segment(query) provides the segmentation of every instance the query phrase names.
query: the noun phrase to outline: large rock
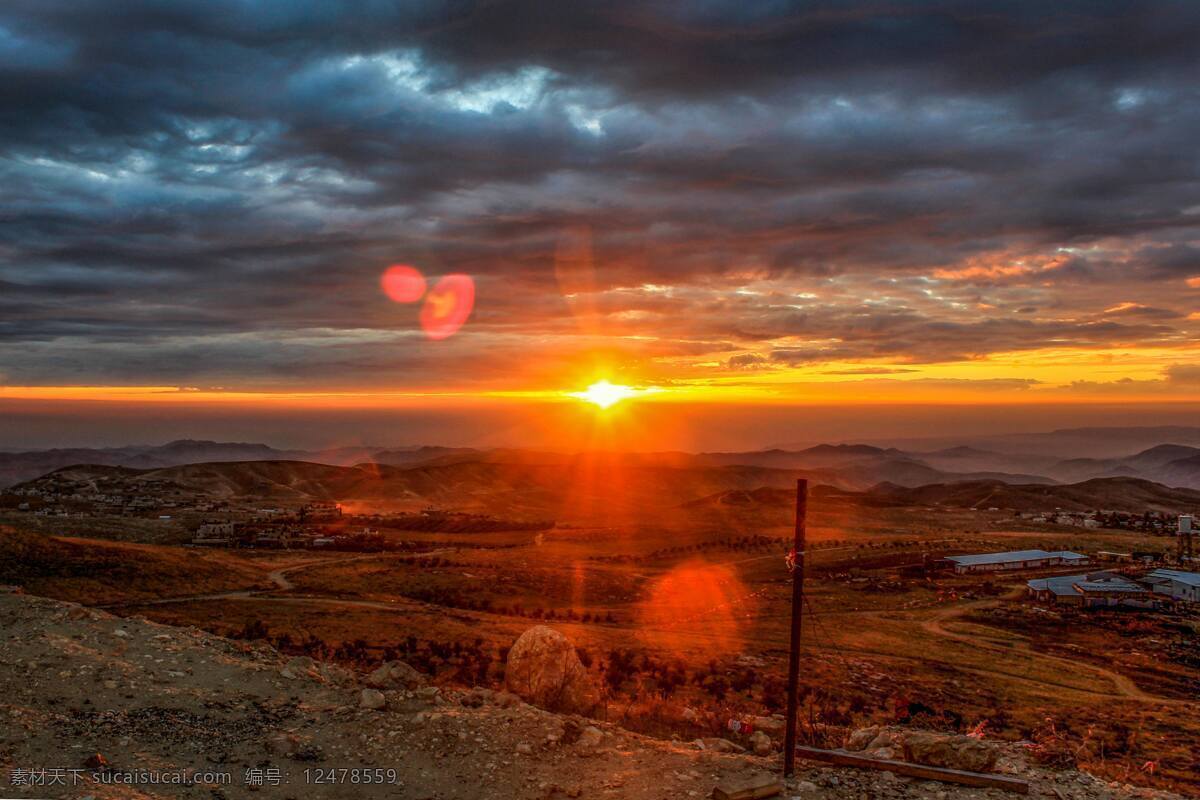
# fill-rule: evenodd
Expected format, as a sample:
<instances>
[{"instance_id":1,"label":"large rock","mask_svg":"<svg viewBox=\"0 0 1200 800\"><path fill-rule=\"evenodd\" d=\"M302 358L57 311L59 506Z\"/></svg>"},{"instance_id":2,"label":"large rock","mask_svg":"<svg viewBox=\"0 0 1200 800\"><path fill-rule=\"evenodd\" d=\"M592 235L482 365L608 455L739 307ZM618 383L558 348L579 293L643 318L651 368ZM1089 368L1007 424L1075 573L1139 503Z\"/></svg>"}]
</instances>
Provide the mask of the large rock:
<instances>
[{"instance_id":1,"label":"large rock","mask_svg":"<svg viewBox=\"0 0 1200 800\"><path fill-rule=\"evenodd\" d=\"M525 631L516 641L508 653L505 680L508 689L528 702L550 710L583 713L590 711L597 704L597 692L570 641L560 633L546 626L535 626Z\"/></svg>"},{"instance_id":2,"label":"large rock","mask_svg":"<svg viewBox=\"0 0 1200 800\"><path fill-rule=\"evenodd\" d=\"M907 760L932 766L980 772L990 771L998 759L998 750L994 745L972 737L921 732L908 732L904 737L904 752Z\"/></svg>"}]
</instances>

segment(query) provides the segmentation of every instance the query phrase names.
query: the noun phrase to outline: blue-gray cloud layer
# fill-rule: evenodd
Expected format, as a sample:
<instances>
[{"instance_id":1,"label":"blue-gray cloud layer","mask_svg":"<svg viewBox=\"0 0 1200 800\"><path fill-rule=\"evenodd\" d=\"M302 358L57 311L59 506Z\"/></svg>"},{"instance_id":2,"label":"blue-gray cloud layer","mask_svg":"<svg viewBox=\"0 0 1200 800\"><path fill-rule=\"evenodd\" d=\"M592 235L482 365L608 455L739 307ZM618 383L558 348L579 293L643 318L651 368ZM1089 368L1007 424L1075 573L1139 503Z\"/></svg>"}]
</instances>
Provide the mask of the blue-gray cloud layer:
<instances>
[{"instance_id":1,"label":"blue-gray cloud layer","mask_svg":"<svg viewBox=\"0 0 1200 800\"><path fill-rule=\"evenodd\" d=\"M0 366L9 383L171 383L213 385L421 385L504 377L533 355L569 363L578 350L612 347L631 362L718 352L742 367L877 358L920 364L1040 347L1196 342L1200 267L1200 6L1189 2L645 3L456 2L430 3L68 2L16 0L0 8ZM448 343L430 345L414 334L415 312L389 304L377 291L378 272L395 260L417 264L432 274L465 270L479 279L479 308L466 333ZM583 237L591 254L583 280L554 266Z\"/></svg>"}]
</instances>

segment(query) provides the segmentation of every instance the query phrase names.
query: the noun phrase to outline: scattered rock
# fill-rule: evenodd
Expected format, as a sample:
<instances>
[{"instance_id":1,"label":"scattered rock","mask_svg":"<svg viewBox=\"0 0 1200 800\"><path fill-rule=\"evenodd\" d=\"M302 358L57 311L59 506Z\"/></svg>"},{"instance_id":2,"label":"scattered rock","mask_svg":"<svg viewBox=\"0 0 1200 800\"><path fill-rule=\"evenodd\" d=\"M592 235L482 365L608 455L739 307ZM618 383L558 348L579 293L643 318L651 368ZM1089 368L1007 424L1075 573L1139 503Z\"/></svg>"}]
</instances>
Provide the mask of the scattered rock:
<instances>
[{"instance_id":1,"label":"scattered rock","mask_svg":"<svg viewBox=\"0 0 1200 800\"><path fill-rule=\"evenodd\" d=\"M424 685L425 679L421 673L403 661L393 660L385 663L368 675L364 682L369 686L379 689L406 689L410 690Z\"/></svg>"},{"instance_id":2,"label":"scattered rock","mask_svg":"<svg viewBox=\"0 0 1200 800\"><path fill-rule=\"evenodd\" d=\"M710 751L725 753L742 753L746 752L746 748L728 740L722 738L712 737L707 737L699 740L703 749Z\"/></svg>"},{"instance_id":3,"label":"scattered rock","mask_svg":"<svg viewBox=\"0 0 1200 800\"><path fill-rule=\"evenodd\" d=\"M355 683L357 682L357 677L354 672L337 664L329 662L321 662L317 669L317 677L324 682L337 686L343 686Z\"/></svg>"},{"instance_id":4,"label":"scattered rock","mask_svg":"<svg viewBox=\"0 0 1200 800\"><path fill-rule=\"evenodd\" d=\"M461 704L467 707L475 708L494 703L496 694L493 690L483 687L475 687L469 691L463 694L460 699Z\"/></svg>"},{"instance_id":5,"label":"scattered rock","mask_svg":"<svg viewBox=\"0 0 1200 800\"><path fill-rule=\"evenodd\" d=\"M879 735L882 729L877 726L855 730L850 736L845 745L845 749L851 751L861 751L867 748Z\"/></svg>"},{"instance_id":6,"label":"scattered rock","mask_svg":"<svg viewBox=\"0 0 1200 800\"><path fill-rule=\"evenodd\" d=\"M577 743L580 747L590 749L598 747L603 743L604 733L598 728L594 726L587 726L579 735Z\"/></svg>"}]
</instances>

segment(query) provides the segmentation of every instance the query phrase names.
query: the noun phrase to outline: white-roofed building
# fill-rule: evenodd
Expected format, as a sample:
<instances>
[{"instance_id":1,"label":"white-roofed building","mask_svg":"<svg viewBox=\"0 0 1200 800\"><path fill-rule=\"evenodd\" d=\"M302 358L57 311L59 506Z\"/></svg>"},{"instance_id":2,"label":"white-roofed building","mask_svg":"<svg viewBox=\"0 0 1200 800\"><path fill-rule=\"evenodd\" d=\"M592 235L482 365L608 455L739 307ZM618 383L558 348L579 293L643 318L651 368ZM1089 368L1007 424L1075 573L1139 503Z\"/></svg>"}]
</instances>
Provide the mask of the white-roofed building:
<instances>
[{"instance_id":1,"label":"white-roofed building","mask_svg":"<svg viewBox=\"0 0 1200 800\"><path fill-rule=\"evenodd\" d=\"M1038 549L1031 550L952 556L943 559L952 565L955 572L960 574L1009 570L1032 569L1063 565L1084 566L1090 562L1088 556L1066 551L1049 552Z\"/></svg>"},{"instance_id":2,"label":"white-roofed building","mask_svg":"<svg viewBox=\"0 0 1200 800\"><path fill-rule=\"evenodd\" d=\"M1154 593L1169 596L1176 600L1192 603L1200 602L1200 573L1165 569L1156 569L1146 575L1142 580L1148 584Z\"/></svg>"},{"instance_id":3,"label":"white-roofed building","mask_svg":"<svg viewBox=\"0 0 1200 800\"><path fill-rule=\"evenodd\" d=\"M1119 605L1146 608L1154 605L1153 593L1145 587L1122 575L1110 572L1099 572L1079 575L1059 576L1027 581L1027 592L1041 601L1089 608Z\"/></svg>"}]
</instances>

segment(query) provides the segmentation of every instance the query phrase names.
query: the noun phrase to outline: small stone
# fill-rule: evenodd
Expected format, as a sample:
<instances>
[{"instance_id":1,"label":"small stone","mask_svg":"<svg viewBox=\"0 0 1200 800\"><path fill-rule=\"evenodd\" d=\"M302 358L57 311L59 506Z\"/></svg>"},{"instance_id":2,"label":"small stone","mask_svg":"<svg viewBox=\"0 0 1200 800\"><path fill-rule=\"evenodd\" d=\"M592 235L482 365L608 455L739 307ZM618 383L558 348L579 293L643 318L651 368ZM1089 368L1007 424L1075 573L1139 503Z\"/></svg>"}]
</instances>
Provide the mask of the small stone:
<instances>
[{"instance_id":1,"label":"small stone","mask_svg":"<svg viewBox=\"0 0 1200 800\"><path fill-rule=\"evenodd\" d=\"M770 755L774 750L774 746L770 736L761 730L757 730L751 735L750 740L752 749L755 755L762 756Z\"/></svg>"},{"instance_id":2,"label":"small stone","mask_svg":"<svg viewBox=\"0 0 1200 800\"><path fill-rule=\"evenodd\" d=\"M362 708L376 710L385 708L387 704L386 698L383 693L376 689L367 688L361 691L359 706Z\"/></svg>"}]
</instances>

